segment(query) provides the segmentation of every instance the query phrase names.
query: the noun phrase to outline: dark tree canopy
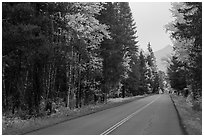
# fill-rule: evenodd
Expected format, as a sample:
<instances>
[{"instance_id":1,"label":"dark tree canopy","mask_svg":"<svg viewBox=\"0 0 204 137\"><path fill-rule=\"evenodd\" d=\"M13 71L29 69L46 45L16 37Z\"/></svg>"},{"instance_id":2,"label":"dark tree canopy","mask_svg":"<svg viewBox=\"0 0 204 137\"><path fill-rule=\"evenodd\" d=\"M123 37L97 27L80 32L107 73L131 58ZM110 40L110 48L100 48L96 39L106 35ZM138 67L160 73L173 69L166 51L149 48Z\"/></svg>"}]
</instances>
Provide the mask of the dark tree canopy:
<instances>
[{"instance_id":1,"label":"dark tree canopy","mask_svg":"<svg viewBox=\"0 0 204 137\"><path fill-rule=\"evenodd\" d=\"M128 2L110 2L104 3L90 2L88 3L72 2L2 2L2 70L2 98L3 114L13 114L25 119L35 116L39 116L48 115L56 112L59 107L66 107L68 112L69 109L79 108L86 105L106 102L108 97L131 96L148 93L148 84L151 83L155 94L157 89L155 85L156 77L156 69L152 50L147 58L143 52L139 52L136 26L132 16L131 10ZM148 68L147 63L151 69L150 71L155 78L147 78Z\"/></svg>"}]
</instances>

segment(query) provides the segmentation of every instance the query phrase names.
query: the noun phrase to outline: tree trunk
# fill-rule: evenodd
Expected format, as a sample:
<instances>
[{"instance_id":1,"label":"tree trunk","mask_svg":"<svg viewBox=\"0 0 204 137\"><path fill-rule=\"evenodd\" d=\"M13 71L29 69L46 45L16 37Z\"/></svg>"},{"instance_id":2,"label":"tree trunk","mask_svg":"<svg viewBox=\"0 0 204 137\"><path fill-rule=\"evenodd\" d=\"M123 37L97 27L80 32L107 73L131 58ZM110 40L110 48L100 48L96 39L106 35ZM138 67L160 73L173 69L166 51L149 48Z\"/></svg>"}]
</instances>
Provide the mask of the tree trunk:
<instances>
[{"instance_id":1,"label":"tree trunk","mask_svg":"<svg viewBox=\"0 0 204 137\"><path fill-rule=\"evenodd\" d=\"M79 99L79 107L83 106L82 105L82 102L81 97L82 99L81 86L81 74L80 61L80 57L81 59L80 54L78 54L78 66L79 64L78 71L78 85Z\"/></svg>"},{"instance_id":2,"label":"tree trunk","mask_svg":"<svg viewBox=\"0 0 204 137\"><path fill-rule=\"evenodd\" d=\"M69 107L70 106L69 103L69 98L71 87L71 69L72 71L71 63L67 64L69 63L67 61L66 68L66 76L67 82L66 80L67 86L66 98L65 107Z\"/></svg>"},{"instance_id":3,"label":"tree trunk","mask_svg":"<svg viewBox=\"0 0 204 137\"><path fill-rule=\"evenodd\" d=\"M125 98L125 89L123 85L122 88L122 98Z\"/></svg>"},{"instance_id":4,"label":"tree trunk","mask_svg":"<svg viewBox=\"0 0 204 137\"><path fill-rule=\"evenodd\" d=\"M50 114L52 110L52 106L50 102L52 101L50 101L51 95L51 89L52 91L51 86L52 71L51 73L52 70L52 66L51 63L48 63L48 72L47 87L47 91L45 103L45 111L50 110Z\"/></svg>"},{"instance_id":5,"label":"tree trunk","mask_svg":"<svg viewBox=\"0 0 204 137\"><path fill-rule=\"evenodd\" d=\"M41 67L38 60L35 60L34 66L33 81L33 90L35 91L34 94L35 109L37 114L39 113L40 96L41 92L42 94L40 80L41 71Z\"/></svg>"},{"instance_id":6,"label":"tree trunk","mask_svg":"<svg viewBox=\"0 0 204 137\"><path fill-rule=\"evenodd\" d=\"M71 88L72 84L71 86L72 82L72 71L73 73L72 69L74 68L72 66L73 62L72 64L73 56L73 44L71 47L71 57L72 61L71 59L69 64L67 61L67 67L66 68L68 72L67 73L67 77L68 81L67 84L68 88L67 93L67 98L66 96L67 100L66 98L67 103L66 101L66 107L70 108L70 100ZM68 57L67 60L68 62ZM69 70L68 68L69 65Z\"/></svg>"},{"instance_id":7,"label":"tree trunk","mask_svg":"<svg viewBox=\"0 0 204 137\"><path fill-rule=\"evenodd\" d=\"M75 107L78 108L79 106L79 62L76 62L75 67L75 72L76 70L75 75L75 79L77 80L77 75L76 77L77 74L78 76L78 81L77 81L76 82L76 102ZM79 61L77 60L78 56L77 58L77 52L75 55L75 61ZM78 64L78 68L77 66Z\"/></svg>"},{"instance_id":8,"label":"tree trunk","mask_svg":"<svg viewBox=\"0 0 204 137\"><path fill-rule=\"evenodd\" d=\"M2 101L3 99L2 103L3 102L2 106L3 108L2 112L4 112L5 108L6 110L7 102L6 90L5 85L5 68L3 63L2 68Z\"/></svg>"}]
</instances>

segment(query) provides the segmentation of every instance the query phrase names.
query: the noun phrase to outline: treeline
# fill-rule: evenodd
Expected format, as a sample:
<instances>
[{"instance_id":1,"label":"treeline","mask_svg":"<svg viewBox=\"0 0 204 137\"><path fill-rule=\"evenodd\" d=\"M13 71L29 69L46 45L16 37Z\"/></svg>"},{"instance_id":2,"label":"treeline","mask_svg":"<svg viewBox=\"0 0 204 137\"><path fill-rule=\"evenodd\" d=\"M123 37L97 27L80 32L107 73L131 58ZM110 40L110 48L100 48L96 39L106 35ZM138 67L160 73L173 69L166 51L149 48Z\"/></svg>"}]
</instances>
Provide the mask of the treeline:
<instances>
[{"instance_id":1,"label":"treeline","mask_svg":"<svg viewBox=\"0 0 204 137\"><path fill-rule=\"evenodd\" d=\"M59 2L55 3L49 2L34 3L30 2L23 3L3 2L2 5L2 91L2 103L3 113L7 113L18 114L22 116L32 115L37 116L48 112L49 114L54 111L56 106L63 106L71 109L98 102L106 102L108 97L122 97L142 94L157 93L159 86L159 77L157 70L155 59L150 43L148 45L148 52L144 54L144 52L139 50L137 43L136 28L132 15L131 10L128 3L114 2L116 3L69 3Z\"/></svg>"},{"instance_id":2,"label":"treeline","mask_svg":"<svg viewBox=\"0 0 204 137\"><path fill-rule=\"evenodd\" d=\"M180 92L186 96L192 92L194 99L200 98L202 95L202 2L182 2L180 3L173 3L171 12L175 19L173 22L169 23L166 27L171 34L172 39L174 43L174 48L175 54L172 56L168 70L168 76L170 81L171 87Z\"/></svg>"}]
</instances>

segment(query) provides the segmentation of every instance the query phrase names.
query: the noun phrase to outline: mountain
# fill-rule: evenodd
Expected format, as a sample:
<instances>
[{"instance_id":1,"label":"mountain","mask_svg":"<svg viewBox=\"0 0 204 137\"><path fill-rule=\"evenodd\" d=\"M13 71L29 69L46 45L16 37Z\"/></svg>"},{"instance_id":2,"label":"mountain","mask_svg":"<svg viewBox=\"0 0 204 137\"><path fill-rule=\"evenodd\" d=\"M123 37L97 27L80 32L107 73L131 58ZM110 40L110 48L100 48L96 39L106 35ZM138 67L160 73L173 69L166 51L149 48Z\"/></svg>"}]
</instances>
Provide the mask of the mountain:
<instances>
[{"instance_id":1,"label":"mountain","mask_svg":"<svg viewBox=\"0 0 204 137\"><path fill-rule=\"evenodd\" d=\"M154 52L154 53L156 60L158 69L162 71L166 72L167 62L166 62L161 59L167 58L171 55L173 51L173 47L171 45L167 45L167 46L159 50Z\"/></svg>"}]
</instances>

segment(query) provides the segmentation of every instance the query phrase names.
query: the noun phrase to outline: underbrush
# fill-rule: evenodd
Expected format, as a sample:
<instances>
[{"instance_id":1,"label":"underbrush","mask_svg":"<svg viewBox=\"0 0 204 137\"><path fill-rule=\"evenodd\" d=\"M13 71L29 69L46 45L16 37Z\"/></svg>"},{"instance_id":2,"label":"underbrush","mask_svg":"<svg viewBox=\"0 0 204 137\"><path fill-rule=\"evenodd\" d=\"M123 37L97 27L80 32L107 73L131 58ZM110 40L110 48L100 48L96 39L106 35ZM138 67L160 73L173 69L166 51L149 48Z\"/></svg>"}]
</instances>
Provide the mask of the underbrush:
<instances>
[{"instance_id":1,"label":"underbrush","mask_svg":"<svg viewBox=\"0 0 204 137\"><path fill-rule=\"evenodd\" d=\"M43 128L69 120L75 118L93 113L110 108L114 107L133 101L133 100L142 98L145 96L140 96L138 97L133 97L121 99L110 99L106 104L100 103L92 104L84 106L80 108L76 108L70 109L66 107L65 108L63 104L53 104L53 113L49 114L48 112L43 111L38 115L26 116L25 112L19 112L14 115L10 114L4 114L2 118L2 133L5 134L24 134L33 131Z\"/></svg>"},{"instance_id":2,"label":"underbrush","mask_svg":"<svg viewBox=\"0 0 204 137\"><path fill-rule=\"evenodd\" d=\"M189 99L185 98L182 96L175 95L171 95L171 96L173 100L177 110L178 110L179 115L181 119L181 122L183 126L185 131L190 135L201 135L202 133L202 101L201 99L195 100L190 100L189 102Z\"/></svg>"}]
</instances>

